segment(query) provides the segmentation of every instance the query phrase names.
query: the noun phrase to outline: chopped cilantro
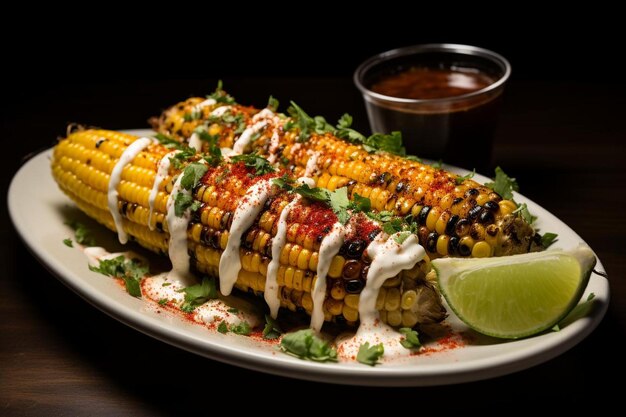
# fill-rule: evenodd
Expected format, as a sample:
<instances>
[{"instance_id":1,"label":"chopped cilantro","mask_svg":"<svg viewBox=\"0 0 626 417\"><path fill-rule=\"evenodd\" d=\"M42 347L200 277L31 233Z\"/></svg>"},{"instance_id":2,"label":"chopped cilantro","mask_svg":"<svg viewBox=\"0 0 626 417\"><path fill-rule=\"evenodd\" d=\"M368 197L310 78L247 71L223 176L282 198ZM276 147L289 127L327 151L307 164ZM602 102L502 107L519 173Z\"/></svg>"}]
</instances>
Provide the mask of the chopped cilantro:
<instances>
[{"instance_id":1,"label":"chopped cilantro","mask_svg":"<svg viewBox=\"0 0 626 417\"><path fill-rule=\"evenodd\" d=\"M147 265L142 264L138 259L128 259L121 255L114 258L101 260L98 266L89 266L89 270L109 276L120 278L124 281L127 292L134 297L141 297L140 282L143 277L147 274L149 269Z\"/></svg>"},{"instance_id":2,"label":"chopped cilantro","mask_svg":"<svg viewBox=\"0 0 626 417\"><path fill-rule=\"evenodd\" d=\"M166 287L171 286L171 283L169 282L164 282L162 285L162 287Z\"/></svg>"},{"instance_id":3,"label":"chopped cilantro","mask_svg":"<svg viewBox=\"0 0 626 417\"><path fill-rule=\"evenodd\" d=\"M277 99L270 95L269 99L268 100L267 108L272 111L276 112L277 111L279 106L279 102Z\"/></svg>"},{"instance_id":4,"label":"chopped cilantro","mask_svg":"<svg viewBox=\"0 0 626 417\"><path fill-rule=\"evenodd\" d=\"M284 175L278 178L274 178L272 181L273 185L274 185L285 190L290 191L294 188L293 185L295 182L292 178L285 174Z\"/></svg>"},{"instance_id":5,"label":"chopped cilantro","mask_svg":"<svg viewBox=\"0 0 626 417\"><path fill-rule=\"evenodd\" d=\"M194 162L188 165L185 168L182 174L181 184L182 188L187 190L191 190L196 187L200 180L208 170L208 168L206 164Z\"/></svg>"},{"instance_id":6,"label":"chopped cilantro","mask_svg":"<svg viewBox=\"0 0 626 417\"><path fill-rule=\"evenodd\" d=\"M314 334L313 330L309 329L305 329L291 333L285 334L282 339L280 345L281 350L284 352L302 359L306 359L321 362L332 361L337 362L337 353L335 349L330 346L328 342L324 341Z\"/></svg>"},{"instance_id":7,"label":"chopped cilantro","mask_svg":"<svg viewBox=\"0 0 626 417\"><path fill-rule=\"evenodd\" d=\"M403 231L394 235L394 241L396 241L399 245L403 244L406 239L411 235L411 232L409 231Z\"/></svg>"},{"instance_id":8,"label":"chopped cilantro","mask_svg":"<svg viewBox=\"0 0 626 417\"><path fill-rule=\"evenodd\" d=\"M346 113L347 114L342 115L337 124L337 130L333 133L338 137L353 143L362 143L366 141L366 137L360 133L353 129L351 127L353 120L352 116Z\"/></svg>"},{"instance_id":9,"label":"chopped cilantro","mask_svg":"<svg viewBox=\"0 0 626 417\"><path fill-rule=\"evenodd\" d=\"M159 306L160 305L163 306L167 304L168 303L168 299L164 298L163 298L158 301Z\"/></svg>"},{"instance_id":10,"label":"chopped cilantro","mask_svg":"<svg viewBox=\"0 0 626 417\"><path fill-rule=\"evenodd\" d=\"M231 308L227 309L227 312L234 314L235 314L239 313L239 309L235 308Z\"/></svg>"},{"instance_id":11,"label":"chopped cilantro","mask_svg":"<svg viewBox=\"0 0 626 417\"><path fill-rule=\"evenodd\" d=\"M195 149L189 148L190 147L185 147L181 149L177 153L170 158L170 162L175 169L182 169L185 161L186 161L191 157L195 155L196 153Z\"/></svg>"},{"instance_id":12,"label":"chopped cilantro","mask_svg":"<svg viewBox=\"0 0 626 417\"><path fill-rule=\"evenodd\" d=\"M245 154L233 156L231 159L234 162L243 162L246 167L255 169L255 175L259 176L275 172L275 169L268 160L254 153L250 154Z\"/></svg>"},{"instance_id":13,"label":"chopped cilantro","mask_svg":"<svg viewBox=\"0 0 626 417\"><path fill-rule=\"evenodd\" d=\"M498 166L495 170L495 177L494 182L485 183L484 185L492 189L497 193L504 199L508 200L513 199L513 191L519 191L519 186L515 178L510 177Z\"/></svg>"},{"instance_id":14,"label":"chopped cilantro","mask_svg":"<svg viewBox=\"0 0 626 417\"><path fill-rule=\"evenodd\" d=\"M395 131L388 134L383 134L377 133L367 137L363 143L364 149L369 152L382 151L388 152L396 155L403 156L406 154L406 150L403 145L401 132Z\"/></svg>"},{"instance_id":15,"label":"chopped cilantro","mask_svg":"<svg viewBox=\"0 0 626 417\"><path fill-rule=\"evenodd\" d=\"M400 328L399 331L401 333L406 337L400 341L401 345L407 349L415 349L421 347L421 343L419 340L417 331L410 328Z\"/></svg>"},{"instance_id":16,"label":"chopped cilantro","mask_svg":"<svg viewBox=\"0 0 626 417\"><path fill-rule=\"evenodd\" d=\"M185 113L183 116L184 121L187 122L200 119L202 116L202 111L197 109L195 109L190 112L192 113Z\"/></svg>"},{"instance_id":17,"label":"chopped cilantro","mask_svg":"<svg viewBox=\"0 0 626 417\"><path fill-rule=\"evenodd\" d=\"M521 204L519 204L517 209L512 212L513 214L517 214L528 223L531 224L538 218L529 212L526 202Z\"/></svg>"},{"instance_id":18,"label":"chopped cilantro","mask_svg":"<svg viewBox=\"0 0 626 417\"><path fill-rule=\"evenodd\" d=\"M230 331L236 334L246 336L250 335L251 331L251 327L250 326L246 321L243 321L239 323L240 324L230 326Z\"/></svg>"},{"instance_id":19,"label":"chopped cilantro","mask_svg":"<svg viewBox=\"0 0 626 417\"><path fill-rule=\"evenodd\" d=\"M160 142L160 144L169 149L182 149L184 145L180 142L166 135L161 133L157 133L154 137Z\"/></svg>"},{"instance_id":20,"label":"chopped cilantro","mask_svg":"<svg viewBox=\"0 0 626 417\"><path fill-rule=\"evenodd\" d=\"M312 133L322 134L328 132L333 132L335 129L321 116L310 117L303 109L298 106L295 102L291 101L291 105L288 109L288 113L292 118L294 122L284 126L286 130L291 130L294 126L298 126L300 128L300 132L297 141L302 142L306 141Z\"/></svg>"},{"instance_id":21,"label":"chopped cilantro","mask_svg":"<svg viewBox=\"0 0 626 417\"><path fill-rule=\"evenodd\" d=\"M382 343L375 345L370 346L369 342L365 342L365 343L361 345L357 354L357 361L367 365L374 366L379 363L378 361L384 354L384 347Z\"/></svg>"},{"instance_id":22,"label":"chopped cilantro","mask_svg":"<svg viewBox=\"0 0 626 417\"><path fill-rule=\"evenodd\" d=\"M356 212L363 212L367 213L367 212L371 211L371 201L369 198L360 196L356 191L353 195L353 201L349 203L348 208L353 210Z\"/></svg>"},{"instance_id":23,"label":"chopped cilantro","mask_svg":"<svg viewBox=\"0 0 626 417\"><path fill-rule=\"evenodd\" d=\"M217 331L220 333L225 334L229 332L228 327L225 321L221 321L217 328Z\"/></svg>"},{"instance_id":24,"label":"chopped cilantro","mask_svg":"<svg viewBox=\"0 0 626 417\"><path fill-rule=\"evenodd\" d=\"M215 281L212 279L205 277L200 284L195 285L181 289L179 292L185 292L185 300L181 308L184 312L191 312L198 306L206 302L211 299L216 299L218 296Z\"/></svg>"},{"instance_id":25,"label":"chopped cilantro","mask_svg":"<svg viewBox=\"0 0 626 417\"><path fill-rule=\"evenodd\" d=\"M347 223L351 215L346 211L350 203L347 192L347 187L343 187L329 193L329 203L331 208L338 218L338 221L343 224Z\"/></svg>"},{"instance_id":26,"label":"chopped cilantro","mask_svg":"<svg viewBox=\"0 0 626 417\"><path fill-rule=\"evenodd\" d=\"M266 314L265 317L266 324L265 325L262 334L265 339L278 339L283 332L278 324L271 316Z\"/></svg>"},{"instance_id":27,"label":"chopped cilantro","mask_svg":"<svg viewBox=\"0 0 626 417\"><path fill-rule=\"evenodd\" d=\"M214 92L206 97L214 99L217 103L230 104L234 104L236 103L234 98L228 94L223 90L223 85L222 80L218 80L217 86Z\"/></svg>"},{"instance_id":28,"label":"chopped cilantro","mask_svg":"<svg viewBox=\"0 0 626 417\"><path fill-rule=\"evenodd\" d=\"M191 194L180 192L176 194L174 203L175 207L175 215L178 217L182 217L188 208L191 212L194 212L200 208L201 202L194 199Z\"/></svg>"},{"instance_id":29,"label":"chopped cilantro","mask_svg":"<svg viewBox=\"0 0 626 417\"><path fill-rule=\"evenodd\" d=\"M72 246L73 248L73 241L71 239L67 238L63 240L63 243L67 246L71 248Z\"/></svg>"},{"instance_id":30,"label":"chopped cilantro","mask_svg":"<svg viewBox=\"0 0 626 417\"><path fill-rule=\"evenodd\" d=\"M432 166L433 168L437 169L441 169L443 165L443 163L442 159L439 159L439 160L433 163Z\"/></svg>"},{"instance_id":31,"label":"chopped cilantro","mask_svg":"<svg viewBox=\"0 0 626 417\"><path fill-rule=\"evenodd\" d=\"M544 249L546 249L553 244L556 240L558 236L559 235L551 232L545 232L541 237L541 245L542 245Z\"/></svg>"},{"instance_id":32,"label":"chopped cilantro","mask_svg":"<svg viewBox=\"0 0 626 417\"><path fill-rule=\"evenodd\" d=\"M457 176L455 180L457 185L458 185L462 184L465 180L470 179L474 177L476 173L476 171L474 168L473 171L463 176Z\"/></svg>"},{"instance_id":33,"label":"chopped cilantro","mask_svg":"<svg viewBox=\"0 0 626 417\"><path fill-rule=\"evenodd\" d=\"M75 232L75 239L77 243L82 244L86 246L95 246L96 244L95 240L92 235L91 231L83 224L79 222L75 221L66 221L65 224L71 227Z\"/></svg>"},{"instance_id":34,"label":"chopped cilantro","mask_svg":"<svg viewBox=\"0 0 626 417\"><path fill-rule=\"evenodd\" d=\"M424 161L420 158L414 155L407 155L406 154L405 159L412 161L415 161L421 163Z\"/></svg>"}]
</instances>

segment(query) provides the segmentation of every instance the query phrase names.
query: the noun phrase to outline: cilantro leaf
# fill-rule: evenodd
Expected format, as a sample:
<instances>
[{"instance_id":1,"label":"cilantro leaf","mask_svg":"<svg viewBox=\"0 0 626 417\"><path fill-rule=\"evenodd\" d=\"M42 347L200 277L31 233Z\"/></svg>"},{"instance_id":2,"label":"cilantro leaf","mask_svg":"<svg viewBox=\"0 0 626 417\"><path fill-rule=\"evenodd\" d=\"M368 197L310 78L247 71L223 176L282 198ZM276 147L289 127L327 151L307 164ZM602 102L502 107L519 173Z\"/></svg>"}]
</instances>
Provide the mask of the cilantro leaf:
<instances>
[{"instance_id":1,"label":"cilantro leaf","mask_svg":"<svg viewBox=\"0 0 626 417\"><path fill-rule=\"evenodd\" d=\"M95 246L96 244L95 240L92 235L91 231L82 223L75 221L66 221L65 224L71 227L75 232L75 241L80 244L87 246Z\"/></svg>"},{"instance_id":2,"label":"cilantro leaf","mask_svg":"<svg viewBox=\"0 0 626 417\"><path fill-rule=\"evenodd\" d=\"M353 201L349 202L348 208L353 210L356 212L363 212L367 213L367 212L371 211L371 201L369 198L360 196L356 191L353 195Z\"/></svg>"},{"instance_id":3,"label":"cilantro leaf","mask_svg":"<svg viewBox=\"0 0 626 417\"><path fill-rule=\"evenodd\" d=\"M415 349L421 347L421 343L419 340L417 331L410 328L400 328L399 331L401 333L406 337L400 341L401 345L407 349Z\"/></svg>"},{"instance_id":4,"label":"cilantro leaf","mask_svg":"<svg viewBox=\"0 0 626 417\"><path fill-rule=\"evenodd\" d=\"M557 240L558 234L557 234L550 232L545 232L541 237L541 244L544 249L546 249L550 246Z\"/></svg>"},{"instance_id":5,"label":"cilantro leaf","mask_svg":"<svg viewBox=\"0 0 626 417\"><path fill-rule=\"evenodd\" d=\"M295 182L292 178L285 174L279 178L275 178L272 180L272 184L280 188L285 190L290 191L294 188L293 185Z\"/></svg>"},{"instance_id":6,"label":"cilantro leaf","mask_svg":"<svg viewBox=\"0 0 626 417\"><path fill-rule=\"evenodd\" d=\"M406 155L405 157L407 160L414 161L421 163L424 161L420 158L414 155Z\"/></svg>"},{"instance_id":7,"label":"cilantro leaf","mask_svg":"<svg viewBox=\"0 0 626 417\"><path fill-rule=\"evenodd\" d=\"M259 176L275 172L275 169L268 160L254 153L250 154L245 154L233 156L231 159L234 162L243 162L246 167L255 169L255 175Z\"/></svg>"},{"instance_id":8,"label":"cilantro leaf","mask_svg":"<svg viewBox=\"0 0 626 417\"><path fill-rule=\"evenodd\" d=\"M202 116L202 111L197 109L193 109L190 113L185 113L183 116L184 121L187 122L200 119Z\"/></svg>"},{"instance_id":9,"label":"cilantro leaf","mask_svg":"<svg viewBox=\"0 0 626 417\"><path fill-rule=\"evenodd\" d=\"M370 346L370 342L366 342L361 345L357 354L357 361L364 364L374 366L379 363L378 361L384 354L384 347L382 343L375 345Z\"/></svg>"},{"instance_id":10,"label":"cilantro leaf","mask_svg":"<svg viewBox=\"0 0 626 417\"><path fill-rule=\"evenodd\" d=\"M201 305L211 299L216 299L218 296L215 281L212 279L204 277L201 283L181 289L177 292L185 292L185 300L181 308L184 312L190 312L200 305Z\"/></svg>"},{"instance_id":11,"label":"cilantro leaf","mask_svg":"<svg viewBox=\"0 0 626 417\"><path fill-rule=\"evenodd\" d=\"M263 330L262 334L265 339L278 339L283 332L279 325L271 316L266 314L265 317L266 323Z\"/></svg>"},{"instance_id":12,"label":"cilantro leaf","mask_svg":"<svg viewBox=\"0 0 626 417\"><path fill-rule=\"evenodd\" d=\"M251 332L251 328L249 324L245 321L243 321L239 323L240 324L230 326L230 331L234 333L239 335L248 336Z\"/></svg>"},{"instance_id":13,"label":"cilantro leaf","mask_svg":"<svg viewBox=\"0 0 626 417\"><path fill-rule=\"evenodd\" d=\"M191 212L194 212L200 208L201 202L194 199L191 194L180 192L176 194L174 203L175 207L175 215L178 217L182 217L188 208Z\"/></svg>"},{"instance_id":14,"label":"cilantro leaf","mask_svg":"<svg viewBox=\"0 0 626 417\"><path fill-rule=\"evenodd\" d=\"M98 272L108 276L120 278L124 281L127 292L132 296L137 297L141 297L140 280L147 274L149 269L147 265L142 264L138 259L127 259L122 255L121 255L111 259L104 259L100 261L98 266L89 266L90 271Z\"/></svg>"},{"instance_id":15,"label":"cilantro leaf","mask_svg":"<svg viewBox=\"0 0 626 417\"><path fill-rule=\"evenodd\" d=\"M492 189L497 193L504 199L509 200L513 198L513 191L519 191L519 186L515 178L510 177L498 166L495 170L495 177L494 182L484 183L485 186Z\"/></svg>"},{"instance_id":16,"label":"cilantro leaf","mask_svg":"<svg viewBox=\"0 0 626 417\"><path fill-rule=\"evenodd\" d=\"M164 306L168 303L168 299L164 298L163 298L158 301L158 303L159 305Z\"/></svg>"},{"instance_id":17,"label":"cilantro leaf","mask_svg":"<svg viewBox=\"0 0 626 417\"><path fill-rule=\"evenodd\" d=\"M526 202L521 204L519 204L517 209L512 212L513 214L517 214L528 223L531 224L538 218L529 212Z\"/></svg>"},{"instance_id":18,"label":"cilantro leaf","mask_svg":"<svg viewBox=\"0 0 626 417\"><path fill-rule=\"evenodd\" d=\"M395 131L388 134L383 134L377 133L367 137L363 143L364 149L369 152L379 151L383 151L402 156L406 155L406 150L403 145L401 132Z\"/></svg>"},{"instance_id":19,"label":"cilantro leaf","mask_svg":"<svg viewBox=\"0 0 626 417\"><path fill-rule=\"evenodd\" d=\"M178 152L170 158L170 162L175 169L182 169L184 165L183 162L187 160L196 154L196 150L188 147L184 147Z\"/></svg>"},{"instance_id":20,"label":"cilantro leaf","mask_svg":"<svg viewBox=\"0 0 626 417\"><path fill-rule=\"evenodd\" d=\"M71 239L67 238L63 240L63 243L67 246L71 248L73 247L73 241Z\"/></svg>"},{"instance_id":21,"label":"cilantro leaf","mask_svg":"<svg viewBox=\"0 0 626 417\"><path fill-rule=\"evenodd\" d=\"M227 309L227 312L234 314L235 314L239 313L239 309L232 307L234 308L231 308Z\"/></svg>"},{"instance_id":22,"label":"cilantro leaf","mask_svg":"<svg viewBox=\"0 0 626 417\"><path fill-rule=\"evenodd\" d=\"M431 166L436 169L441 169L443 165L443 163L442 159L437 160L439 161L434 162Z\"/></svg>"},{"instance_id":23,"label":"cilantro leaf","mask_svg":"<svg viewBox=\"0 0 626 417\"><path fill-rule=\"evenodd\" d=\"M283 335L280 345L280 349L284 352L302 359L306 359L321 362L332 361L337 362L337 353L335 349L330 346L328 342L324 341L314 334L313 330L309 329L305 329Z\"/></svg>"},{"instance_id":24,"label":"cilantro leaf","mask_svg":"<svg viewBox=\"0 0 626 417\"><path fill-rule=\"evenodd\" d=\"M473 169L473 171L464 176L457 176L455 179L456 184L458 185L462 184L465 180L470 179L474 177L476 173L476 169Z\"/></svg>"},{"instance_id":25,"label":"cilantro leaf","mask_svg":"<svg viewBox=\"0 0 626 417\"><path fill-rule=\"evenodd\" d=\"M182 174L181 184L182 188L187 190L191 190L196 187L196 186L204 175L208 170L207 164L199 163L195 162L188 165L184 170Z\"/></svg>"},{"instance_id":26,"label":"cilantro leaf","mask_svg":"<svg viewBox=\"0 0 626 417\"><path fill-rule=\"evenodd\" d=\"M329 193L329 204L334 213L336 214L340 223L345 224L349 220L350 214L346 211L350 203L347 192L347 187L343 187Z\"/></svg>"},{"instance_id":27,"label":"cilantro leaf","mask_svg":"<svg viewBox=\"0 0 626 417\"><path fill-rule=\"evenodd\" d=\"M161 133L158 133L153 136L160 142L160 144L169 149L182 149L183 145L182 143L166 135Z\"/></svg>"},{"instance_id":28,"label":"cilantro leaf","mask_svg":"<svg viewBox=\"0 0 626 417\"><path fill-rule=\"evenodd\" d=\"M229 332L228 327L225 321L221 321L217 328L217 331L220 333L225 334Z\"/></svg>"},{"instance_id":29,"label":"cilantro leaf","mask_svg":"<svg viewBox=\"0 0 626 417\"><path fill-rule=\"evenodd\" d=\"M291 105L288 109L288 113L292 118L294 122L285 126L285 130L290 130L297 125L300 129L300 133L297 139L298 142L303 142L307 140L312 133L323 134L327 132L334 132L335 129L321 116L316 116L313 118L306 113L303 109L298 106L295 102L291 101Z\"/></svg>"},{"instance_id":30,"label":"cilantro leaf","mask_svg":"<svg viewBox=\"0 0 626 417\"><path fill-rule=\"evenodd\" d=\"M270 95L270 96L268 100L267 108L275 112L277 111L279 106L279 102L277 99Z\"/></svg>"},{"instance_id":31,"label":"cilantro leaf","mask_svg":"<svg viewBox=\"0 0 626 417\"><path fill-rule=\"evenodd\" d=\"M403 244L406 239L411 235L411 232L409 231L403 231L394 235L394 241L396 241L399 245Z\"/></svg>"},{"instance_id":32,"label":"cilantro leaf","mask_svg":"<svg viewBox=\"0 0 626 417\"><path fill-rule=\"evenodd\" d=\"M234 98L228 94L223 90L223 85L222 80L218 80L217 86L214 92L206 97L214 99L217 103L232 104L236 103Z\"/></svg>"}]
</instances>

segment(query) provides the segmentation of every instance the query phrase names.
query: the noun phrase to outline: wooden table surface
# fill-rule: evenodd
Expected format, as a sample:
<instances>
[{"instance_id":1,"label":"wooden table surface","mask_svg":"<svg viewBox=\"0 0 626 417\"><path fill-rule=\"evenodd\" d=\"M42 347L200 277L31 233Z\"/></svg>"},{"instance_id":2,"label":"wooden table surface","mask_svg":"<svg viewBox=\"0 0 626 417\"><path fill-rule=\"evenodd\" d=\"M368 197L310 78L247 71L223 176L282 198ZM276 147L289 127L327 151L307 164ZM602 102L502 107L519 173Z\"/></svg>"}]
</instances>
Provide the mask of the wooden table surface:
<instances>
[{"instance_id":1,"label":"wooden table surface","mask_svg":"<svg viewBox=\"0 0 626 417\"><path fill-rule=\"evenodd\" d=\"M418 414L430 406L442 410L457 408L469 412L487 408L494 411L536 407L539 401L553 407L608 407L615 399L605 394L611 376L623 377L624 361L622 345L626 331L626 259L623 240L626 236L625 206L626 158L626 87L583 83L512 81L508 88L492 160L518 179L523 193L562 219L588 242L602 260L610 277L612 297L607 315L598 328L583 342L555 359L530 369L496 379L451 386L423 388L365 388L314 383L267 375L215 362L186 352L139 333L97 310L64 286L31 256L13 229L3 203L0 246L0 415L134 415L181 414L201 407L208 414L216 404L278 412L299 412L311 400L345 403L348 411L371 403L356 400L373 396L377 404L389 404L395 410ZM145 120L168 105L193 94L210 93L216 80L177 80L171 81L123 81L56 85L17 95L11 108L3 112L2 137L6 148L2 155L3 184L5 191L23 156L52 145L70 121L114 129L146 127ZM354 115L361 129L367 126L362 101L348 78L304 79L225 79L225 85L241 102L264 105L270 93L284 101L292 98L313 114L325 114L331 121L347 110ZM285 405L292 400L300 406L292 411ZM234 393L234 402L224 397Z\"/></svg>"}]
</instances>

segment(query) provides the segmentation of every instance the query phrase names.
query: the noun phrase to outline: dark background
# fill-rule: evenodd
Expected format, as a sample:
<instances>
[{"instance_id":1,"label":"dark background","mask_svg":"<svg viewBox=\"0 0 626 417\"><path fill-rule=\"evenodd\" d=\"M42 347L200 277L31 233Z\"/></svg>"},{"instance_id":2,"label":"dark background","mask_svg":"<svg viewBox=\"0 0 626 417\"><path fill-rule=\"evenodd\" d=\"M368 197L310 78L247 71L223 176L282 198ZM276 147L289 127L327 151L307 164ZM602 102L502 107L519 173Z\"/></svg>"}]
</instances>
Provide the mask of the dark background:
<instances>
[{"instance_id":1,"label":"dark background","mask_svg":"<svg viewBox=\"0 0 626 417\"><path fill-rule=\"evenodd\" d=\"M451 20L448 15L397 11L389 16L371 10L366 19L337 15L336 11L307 5L306 11L288 9L289 18L259 16L255 26L238 23L236 6L227 13L197 13L190 5L180 4L181 9L149 23L111 15L46 19L46 10L40 10L24 29L38 27L36 40L22 40L23 31L3 31L5 76L2 82L2 186L5 191L23 156L53 145L70 121L113 129L146 127L146 119L189 95L211 93L218 78L224 79L226 89L243 103L264 105L270 93L285 103L292 98L312 114L324 114L330 121L347 111L354 115L357 127L367 130L365 111L351 80L353 69L370 55L399 46L430 42L466 43L492 49L510 59L513 67L492 158L520 181L523 193L565 221L593 247L609 273L613 298L605 320L591 336L564 355L537 367L498 379L449 387L402 389L374 389L317 384L264 375L216 363L174 348L129 329L87 304L56 280L31 257L11 227L5 205L1 205L0 312L0 414L18 415L65 414L173 414L199 407L208 410L234 389L242 394L233 407L261 408L273 412L299 412L310 401L346 404L352 413L370 397L378 405L416 414L432 407L442 412L453 409L472 412L547 407L604 408L617 400L607 395L608 378L621 378L625 369L622 345L626 331L626 296L623 240L626 232L624 217L626 87L620 64L620 25L611 22L609 9L600 20L590 13L576 19L562 15L546 18L540 8L527 16L517 15ZM172 21L192 20L192 29L173 27ZM284 406L294 401L296 409Z\"/></svg>"}]
</instances>

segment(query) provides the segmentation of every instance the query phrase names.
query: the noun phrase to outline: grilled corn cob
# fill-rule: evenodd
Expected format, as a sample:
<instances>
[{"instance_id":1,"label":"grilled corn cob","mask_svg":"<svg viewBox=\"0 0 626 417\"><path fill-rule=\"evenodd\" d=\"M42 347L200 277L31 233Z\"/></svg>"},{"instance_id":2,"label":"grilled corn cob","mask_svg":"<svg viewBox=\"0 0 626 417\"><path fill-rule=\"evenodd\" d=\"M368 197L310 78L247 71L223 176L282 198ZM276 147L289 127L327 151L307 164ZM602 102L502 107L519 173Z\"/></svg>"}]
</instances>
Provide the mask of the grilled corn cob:
<instances>
[{"instance_id":1,"label":"grilled corn cob","mask_svg":"<svg viewBox=\"0 0 626 417\"><path fill-rule=\"evenodd\" d=\"M357 195L369 198L372 208L377 211L388 211L400 216L410 215L418 222L417 235L431 258L442 256L483 257L517 254L539 249L539 236L525 220L515 213L517 206L513 201L504 199L490 188L435 167L385 152L370 153L363 146L338 138L333 132L311 133L306 141L300 141L302 133L294 119L266 110L259 111L236 104L227 104L199 98L191 98L174 106L152 121L155 130L184 142L196 131L205 129L210 135L218 135L221 147L239 147L239 152L254 152L291 171L295 177L307 173L314 179L316 186L333 190L346 186L351 200Z\"/></svg>"},{"instance_id":2,"label":"grilled corn cob","mask_svg":"<svg viewBox=\"0 0 626 417\"><path fill-rule=\"evenodd\" d=\"M180 181L182 167L171 166L162 173L162 161L170 159L170 149L148 139L105 130L82 130L70 134L55 147L52 162L52 173L61 190L73 200L81 210L113 231L122 231L141 245L157 253L167 254L172 226L168 219L168 199ZM193 203L197 206L186 228L186 244L192 269L217 278L221 258L228 245L236 210L250 198L249 191L259 178L275 178L279 172L255 178L254 170L240 163L222 163L210 168L190 191ZM311 314L314 308L311 294L316 282L320 243L337 217L327 206L304 199L286 217L286 243L280 252L276 277L281 307L294 311L303 310ZM358 321L359 294L364 287L369 261L363 251L380 231L380 226L360 213L350 217L354 231L346 237L341 249L331 260L326 280L327 289L323 305L323 314L326 321L354 323ZM413 327L417 324L441 321L445 314L437 289L425 278L430 269L428 257L423 261L384 282L376 303L382 320L393 326ZM261 295L265 288L269 265L272 260L272 243L278 231L278 220L286 206L296 198L293 193L275 189L251 225L243 231L238 252L241 268L238 273L235 286L241 290ZM200 161L199 154L185 160L183 165ZM120 171L119 184L113 179L115 170ZM126 158L128 163L120 163L120 158ZM137 148L129 155L132 146ZM111 195L115 196L111 206Z\"/></svg>"}]
</instances>

